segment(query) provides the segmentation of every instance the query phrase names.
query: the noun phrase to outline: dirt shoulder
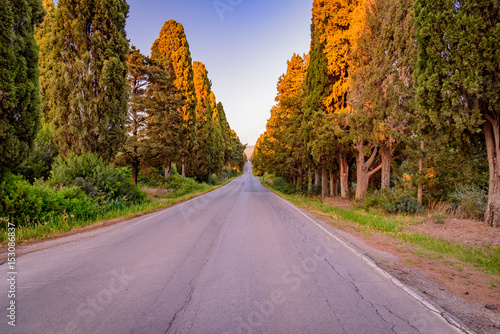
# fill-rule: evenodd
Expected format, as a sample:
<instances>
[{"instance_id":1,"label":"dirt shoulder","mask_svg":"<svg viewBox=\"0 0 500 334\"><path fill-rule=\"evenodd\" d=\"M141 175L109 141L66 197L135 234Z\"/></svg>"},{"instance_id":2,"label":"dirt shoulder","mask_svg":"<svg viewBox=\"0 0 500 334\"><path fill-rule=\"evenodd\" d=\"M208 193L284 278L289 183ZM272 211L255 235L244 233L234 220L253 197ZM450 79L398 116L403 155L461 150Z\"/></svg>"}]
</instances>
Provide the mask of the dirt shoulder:
<instances>
[{"instance_id":1,"label":"dirt shoulder","mask_svg":"<svg viewBox=\"0 0 500 334\"><path fill-rule=\"evenodd\" d=\"M427 296L445 310L459 319L470 328L478 333L492 334L500 332L500 276L487 274L470 264L449 258L433 258L419 252L418 248L396 239L378 232L361 227L355 224L339 222L321 213L310 210L306 210L317 220L334 227L339 234L368 255L387 271L403 282L417 289ZM500 230L488 227L480 223L466 220L459 220L449 219L440 225L428 220L422 224L411 226L408 232L412 231L424 234L437 238L473 246L500 246ZM329 204L347 208L350 203L340 200L333 200Z\"/></svg>"}]
</instances>

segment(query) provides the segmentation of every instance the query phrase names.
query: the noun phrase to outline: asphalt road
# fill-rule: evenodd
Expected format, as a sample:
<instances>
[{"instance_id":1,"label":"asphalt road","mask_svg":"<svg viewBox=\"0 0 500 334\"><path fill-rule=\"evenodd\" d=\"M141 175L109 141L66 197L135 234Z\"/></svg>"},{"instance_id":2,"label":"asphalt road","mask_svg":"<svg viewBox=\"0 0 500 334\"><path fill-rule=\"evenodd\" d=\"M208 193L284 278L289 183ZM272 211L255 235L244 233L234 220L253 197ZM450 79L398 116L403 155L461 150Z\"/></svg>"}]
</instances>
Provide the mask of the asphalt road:
<instances>
[{"instance_id":1,"label":"asphalt road","mask_svg":"<svg viewBox=\"0 0 500 334\"><path fill-rule=\"evenodd\" d=\"M8 299L9 284L7 263L0 266L0 333L101 333L229 333L315 333L461 333L442 317L437 309L397 282L332 234L329 229L314 222L307 216L260 185L259 181L250 174L251 167L247 165L246 174L226 186L206 195L157 213L119 224L97 236L19 257L16 263L16 298ZM15 300L15 327L8 325L9 300Z\"/></svg>"}]
</instances>

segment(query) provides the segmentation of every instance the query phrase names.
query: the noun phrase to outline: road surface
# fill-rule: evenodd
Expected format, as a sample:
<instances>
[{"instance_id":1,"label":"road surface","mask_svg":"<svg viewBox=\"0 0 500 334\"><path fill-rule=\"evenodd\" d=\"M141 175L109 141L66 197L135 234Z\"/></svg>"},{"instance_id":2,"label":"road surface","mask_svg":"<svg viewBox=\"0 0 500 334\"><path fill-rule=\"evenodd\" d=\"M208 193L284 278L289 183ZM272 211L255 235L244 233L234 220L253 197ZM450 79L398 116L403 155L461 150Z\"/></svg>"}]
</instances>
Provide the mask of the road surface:
<instances>
[{"instance_id":1,"label":"road surface","mask_svg":"<svg viewBox=\"0 0 500 334\"><path fill-rule=\"evenodd\" d=\"M379 268L334 236L330 231L260 185L259 180L251 175L251 166L247 164L245 175L216 191L169 209L116 225L97 236L51 248L17 258L15 279L16 298L8 298L9 285L7 264L0 265L0 273L5 278L0 281L0 333L96 333L103 334L146 333L228 333L284 333L357 333L461 333L456 327L450 325L432 306L405 287L400 286ZM15 300L15 328L8 324L9 302Z\"/></svg>"}]
</instances>

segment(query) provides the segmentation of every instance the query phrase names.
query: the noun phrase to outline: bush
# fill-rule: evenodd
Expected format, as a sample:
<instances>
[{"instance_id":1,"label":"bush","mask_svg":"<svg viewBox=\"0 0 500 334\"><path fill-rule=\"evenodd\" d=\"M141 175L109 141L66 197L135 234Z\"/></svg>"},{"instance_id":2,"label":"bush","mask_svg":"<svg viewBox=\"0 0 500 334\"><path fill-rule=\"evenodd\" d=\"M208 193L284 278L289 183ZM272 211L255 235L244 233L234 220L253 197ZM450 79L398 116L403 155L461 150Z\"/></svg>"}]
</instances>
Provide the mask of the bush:
<instances>
[{"instance_id":1,"label":"bush","mask_svg":"<svg viewBox=\"0 0 500 334\"><path fill-rule=\"evenodd\" d=\"M175 198L183 196L192 193L208 189L207 185L202 183L202 184L198 183L197 181L191 178L184 177L178 174L174 174L176 175L171 175L165 186L167 188L172 189L172 191L169 195L170 198Z\"/></svg>"},{"instance_id":2,"label":"bush","mask_svg":"<svg viewBox=\"0 0 500 334\"><path fill-rule=\"evenodd\" d=\"M366 209L373 207L382 209L389 213L408 213L412 214L419 213L424 213L424 209L418 202L414 193L406 189L393 188L388 191L386 190L378 190L367 196L362 201L360 206Z\"/></svg>"},{"instance_id":3,"label":"bush","mask_svg":"<svg viewBox=\"0 0 500 334\"><path fill-rule=\"evenodd\" d=\"M85 154L78 156L72 154L66 159L59 157L54 164L52 174L49 182L54 185L61 186L78 186L89 196L101 202L101 203L118 200L127 203L134 203L141 202L145 199L145 194L141 192L133 182L130 175L118 168L105 164L103 160L94 154Z\"/></svg>"},{"instance_id":4,"label":"bush","mask_svg":"<svg viewBox=\"0 0 500 334\"><path fill-rule=\"evenodd\" d=\"M99 210L97 203L89 197L78 187L72 187L62 188L58 191L55 190L42 183L32 185L20 176L16 176L9 174L4 176L3 180L0 186L0 208L2 217L9 217L12 222L19 226L33 226L38 223L44 223L55 219L59 219L65 215L75 219L89 219L97 217Z\"/></svg>"},{"instance_id":5,"label":"bush","mask_svg":"<svg viewBox=\"0 0 500 334\"><path fill-rule=\"evenodd\" d=\"M235 169L228 166L224 166L226 167L223 167L221 175L222 179L225 181L233 177L237 176L239 172Z\"/></svg>"},{"instance_id":6,"label":"bush","mask_svg":"<svg viewBox=\"0 0 500 334\"><path fill-rule=\"evenodd\" d=\"M270 186L276 190L286 194L292 194L296 192L296 188L292 184L288 184L284 179L280 177L276 177L273 181L272 185Z\"/></svg>"},{"instance_id":7,"label":"bush","mask_svg":"<svg viewBox=\"0 0 500 334\"><path fill-rule=\"evenodd\" d=\"M219 180L218 176L215 174L213 174L209 176L208 180L208 184L213 185L219 185L222 183Z\"/></svg>"},{"instance_id":8,"label":"bush","mask_svg":"<svg viewBox=\"0 0 500 334\"><path fill-rule=\"evenodd\" d=\"M480 220L484 219L484 215L486 211L488 198L487 191L472 185L460 185L455 187L454 191L450 193L449 200L457 215L466 218Z\"/></svg>"}]
</instances>

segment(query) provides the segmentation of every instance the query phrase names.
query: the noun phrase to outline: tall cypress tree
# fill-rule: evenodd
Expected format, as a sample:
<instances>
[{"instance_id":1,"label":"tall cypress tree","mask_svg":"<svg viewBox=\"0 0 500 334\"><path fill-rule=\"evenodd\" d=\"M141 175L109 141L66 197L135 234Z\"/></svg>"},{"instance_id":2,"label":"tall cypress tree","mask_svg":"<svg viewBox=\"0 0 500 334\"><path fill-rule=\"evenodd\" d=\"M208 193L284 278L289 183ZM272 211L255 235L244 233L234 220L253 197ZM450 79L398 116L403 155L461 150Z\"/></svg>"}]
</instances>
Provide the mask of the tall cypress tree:
<instances>
[{"instance_id":1,"label":"tall cypress tree","mask_svg":"<svg viewBox=\"0 0 500 334\"><path fill-rule=\"evenodd\" d=\"M195 61L193 64L194 84L197 102L196 111L196 121L197 127L196 132L197 146L195 151L196 159L191 162L189 174L195 176L201 180L205 180L214 173L217 174L221 172L224 165L225 144L214 93L211 90L211 82L208 77L208 71L203 63Z\"/></svg>"},{"instance_id":2,"label":"tall cypress tree","mask_svg":"<svg viewBox=\"0 0 500 334\"><path fill-rule=\"evenodd\" d=\"M34 37L34 26L43 20L43 8L40 0L0 0L0 134L0 170L13 169L20 165L30 152L35 138L40 126L40 105L39 90L38 49Z\"/></svg>"},{"instance_id":3,"label":"tall cypress tree","mask_svg":"<svg viewBox=\"0 0 500 334\"><path fill-rule=\"evenodd\" d=\"M56 9L52 0L43 0L43 4L46 14L42 23L35 29L35 37L39 50L39 62L40 76L39 80L40 84L40 93L41 99L43 120L46 121L49 114L51 100L48 97L49 93L48 90L53 63L52 58L52 49L54 34L53 28L54 30L55 13Z\"/></svg>"},{"instance_id":4,"label":"tall cypress tree","mask_svg":"<svg viewBox=\"0 0 500 334\"><path fill-rule=\"evenodd\" d=\"M392 155L397 147L409 133L413 109L414 87L412 78L416 60L416 48L414 28L413 0L375 0L367 9L366 31L361 35L353 56L352 87L349 100L353 108L349 121L351 126L351 138L356 145L373 146L380 152L382 162L378 168L382 169L382 188L389 189L390 185ZM358 181L358 185L362 185L361 194L366 193L369 178L379 169L375 168L370 171L366 170L364 183ZM364 157L358 162L358 167L367 166L371 161L365 162Z\"/></svg>"},{"instance_id":5,"label":"tall cypress tree","mask_svg":"<svg viewBox=\"0 0 500 334\"><path fill-rule=\"evenodd\" d=\"M170 19L163 26L158 37L153 44L151 50L151 58L158 61L170 69L174 78L174 84L183 96L186 102L182 110L182 116L184 120L184 129L182 135L182 143L180 147L180 154L182 166L182 174L185 175L186 164L196 143L195 133L196 121L196 96L194 86L194 82L192 64L192 60L188 42L182 24Z\"/></svg>"},{"instance_id":6,"label":"tall cypress tree","mask_svg":"<svg viewBox=\"0 0 500 334\"><path fill-rule=\"evenodd\" d=\"M300 189L303 171L304 142L301 137L300 128L303 116L304 83L308 61L308 57L294 54L291 59L287 62L287 72L280 77L277 86L278 94L275 100L279 103L271 109L271 117L268 122L266 131L262 145L262 150L274 152L262 158L267 170L272 171L277 175L284 177L291 181L295 181Z\"/></svg>"},{"instance_id":7,"label":"tall cypress tree","mask_svg":"<svg viewBox=\"0 0 500 334\"><path fill-rule=\"evenodd\" d=\"M150 147L150 154L159 160L165 171L165 179L169 178L171 164L179 158L179 147L182 143L183 125L182 111L185 103L184 98L175 85L173 81L173 77L165 67L159 61L151 59L147 59L148 63L147 71L148 75L148 86L146 92L145 106L148 114L146 134L147 134L148 147Z\"/></svg>"},{"instance_id":8,"label":"tall cypress tree","mask_svg":"<svg viewBox=\"0 0 500 334\"><path fill-rule=\"evenodd\" d=\"M316 166L316 180L318 185L319 177L319 167L325 169L334 156L338 159L340 173L342 197L348 197L348 178L349 174L347 157L350 145L347 141L346 113L350 111L347 104L347 98L350 85L351 55L355 40L362 22L363 16L361 10L365 4L363 0L350 1L346 0L314 0L311 33L312 39L310 53L311 57L308 72L309 79L306 78L307 93L305 115L305 122L311 123L309 133L313 138L305 138L310 147L309 151ZM324 170L323 177L327 176Z\"/></svg>"},{"instance_id":9,"label":"tall cypress tree","mask_svg":"<svg viewBox=\"0 0 500 334\"><path fill-rule=\"evenodd\" d=\"M418 45L418 59L415 75L417 90L417 107L420 126L423 132L437 135L444 143L457 145L467 141L476 133L482 130L486 143L490 174L489 196L487 210L485 217L488 225L500 227L500 55L498 48L500 41L500 6L498 1L490 0L479 1L475 0L417 0L415 4L416 30Z\"/></svg>"},{"instance_id":10,"label":"tall cypress tree","mask_svg":"<svg viewBox=\"0 0 500 334\"><path fill-rule=\"evenodd\" d=\"M126 80L127 70L126 61L129 48L125 30L125 24L129 9L125 0L96 0L92 1L72 0L60 0L56 9L54 27L54 42L51 52L52 69L48 92L51 107L49 117L55 128L54 139L62 154L92 152L96 153L108 161L114 158L125 139L125 124L127 116L128 88Z\"/></svg>"}]
</instances>

